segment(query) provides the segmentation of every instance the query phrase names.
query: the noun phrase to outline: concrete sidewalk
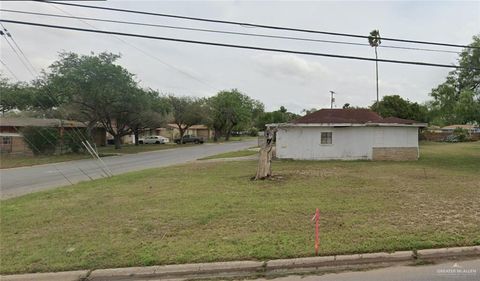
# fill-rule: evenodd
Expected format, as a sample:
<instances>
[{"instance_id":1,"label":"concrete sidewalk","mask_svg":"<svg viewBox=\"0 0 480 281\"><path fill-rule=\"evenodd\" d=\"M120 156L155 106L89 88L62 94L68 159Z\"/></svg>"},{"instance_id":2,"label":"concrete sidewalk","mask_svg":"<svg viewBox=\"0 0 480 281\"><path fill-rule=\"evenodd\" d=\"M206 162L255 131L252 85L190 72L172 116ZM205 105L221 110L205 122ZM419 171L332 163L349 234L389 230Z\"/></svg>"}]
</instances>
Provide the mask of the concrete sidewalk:
<instances>
[{"instance_id":1,"label":"concrete sidewalk","mask_svg":"<svg viewBox=\"0 0 480 281\"><path fill-rule=\"evenodd\" d=\"M395 265L418 264L433 262L450 259L458 260L474 258L480 258L480 245L470 247L462 247L420 250L416 251L402 251L390 253L375 253L328 256L262 261L240 261L173 265L104 269L63 272L14 275L1 276L1 281L80 281L91 280L95 281L124 280L162 280L171 279L180 280L202 278L254 277L304 273L320 273L377 268Z\"/></svg>"}]
</instances>

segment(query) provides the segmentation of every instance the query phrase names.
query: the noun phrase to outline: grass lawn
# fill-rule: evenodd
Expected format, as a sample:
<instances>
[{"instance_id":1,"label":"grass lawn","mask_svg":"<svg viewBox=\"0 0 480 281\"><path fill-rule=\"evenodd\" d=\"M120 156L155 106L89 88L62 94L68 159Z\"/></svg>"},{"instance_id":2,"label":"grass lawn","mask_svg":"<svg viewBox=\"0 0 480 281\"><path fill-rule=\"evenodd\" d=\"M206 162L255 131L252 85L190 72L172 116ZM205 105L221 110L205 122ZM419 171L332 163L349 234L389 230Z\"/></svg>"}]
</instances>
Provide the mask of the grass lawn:
<instances>
[{"instance_id":1,"label":"grass lawn","mask_svg":"<svg viewBox=\"0 0 480 281\"><path fill-rule=\"evenodd\" d=\"M258 151L254 150L252 150L246 149L248 150L244 150L229 152L219 154L206 157L199 159L200 160L206 160L224 158L232 158L248 156L254 155L258 154Z\"/></svg>"},{"instance_id":2,"label":"grass lawn","mask_svg":"<svg viewBox=\"0 0 480 281\"><path fill-rule=\"evenodd\" d=\"M275 161L272 165L276 180L250 181L255 173L257 161L221 162L204 162L136 172L2 201L0 208L1 227L0 232L1 273L53 271L194 262L301 257L313 255L314 226L311 221L316 206L321 209L320 236L320 255L413 249L480 244L480 142L451 144L422 143L420 161L410 162L332 161Z\"/></svg>"}]
</instances>

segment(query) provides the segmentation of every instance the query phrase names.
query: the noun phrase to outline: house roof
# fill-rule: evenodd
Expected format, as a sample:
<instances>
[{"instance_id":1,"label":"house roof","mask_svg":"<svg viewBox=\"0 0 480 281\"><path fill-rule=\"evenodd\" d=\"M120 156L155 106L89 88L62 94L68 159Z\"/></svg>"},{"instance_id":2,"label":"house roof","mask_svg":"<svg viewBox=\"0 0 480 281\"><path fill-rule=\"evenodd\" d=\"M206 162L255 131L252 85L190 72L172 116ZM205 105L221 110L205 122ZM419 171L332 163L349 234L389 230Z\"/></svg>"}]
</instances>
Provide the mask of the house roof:
<instances>
[{"instance_id":1,"label":"house roof","mask_svg":"<svg viewBox=\"0 0 480 281\"><path fill-rule=\"evenodd\" d=\"M40 127L85 127L87 126L81 122L71 120L53 119L30 118L24 117L0 117L0 127L25 127L29 126Z\"/></svg>"},{"instance_id":2,"label":"house roof","mask_svg":"<svg viewBox=\"0 0 480 281\"><path fill-rule=\"evenodd\" d=\"M378 115L378 114L370 110L366 109L322 109L315 112L311 113L292 121L292 123L300 123L304 124L317 123L354 123L361 124L371 122L379 123L384 119Z\"/></svg>"},{"instance_id":3,"label":"house roof","mask_svg":"<svg viewBox=\"0 0 480 281\"><path fill-rule=\"evenodd\" d=\"M386 123L407 124L417 124L421 122L419 122L414 120L404 119L396 117L385 117L387 118L383 118L383 122L381 123Z\"/></svg>"},{"instance_id":4,"label":"house roof","mask_svg":"<svg viewBox=\"0 0 480 281\"><path fill-rule=\"evenodd\" d=\"M426 125L417 121L393 117L383 118L375 112L368 109L322 109L306 115L283 125L287 126L290 125L297 126L304 125L308 126L325 124L332 125L342 124L343 125L361 125L371 125L394 126L414 126L423 127Z\"/></svg>"},{"instance_id":5,"label":"house roof","mask_svg":"<svg viewBox=\"0 0 480 281\"><path fill-rule=\"evenodd\" d=\"M456 128L460 128L464 129L471 130L478 128L478 126L474 125L450 125L448 126L442 127L443 130L455 130Z\"/></svg>"},{"instance_id":6,"label":"house roof","mask_svg":"<svg viewBox=\"0 0 480 281\"><path fill-rule=\"evenodd\" d=\"M207 129L209 128L205 125L200 124L196 125L193 125L188 128L189 129L194 129L192 130L201 129ZM168 124L167 123L168 127L174 128L178 128L179 127L175 124Z\"/></svg>"}]
</instances>

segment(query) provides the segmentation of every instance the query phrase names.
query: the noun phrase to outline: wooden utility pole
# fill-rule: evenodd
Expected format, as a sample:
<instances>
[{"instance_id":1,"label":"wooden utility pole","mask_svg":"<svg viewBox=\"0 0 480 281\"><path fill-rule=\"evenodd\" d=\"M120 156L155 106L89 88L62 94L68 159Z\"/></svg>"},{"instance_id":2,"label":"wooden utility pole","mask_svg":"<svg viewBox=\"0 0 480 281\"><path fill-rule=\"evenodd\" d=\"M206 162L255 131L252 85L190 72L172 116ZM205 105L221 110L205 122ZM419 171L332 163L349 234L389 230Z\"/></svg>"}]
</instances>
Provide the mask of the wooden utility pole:
<instances>
[{"instance_id":1,"label":"wooden utility pole","mask_svg":"<svg viewBox=\"0 0 480 281\"><path fill-rule=\"evenodd\" d=\"M335 101L334 94L337 94L333 91L330 91L331 97L331 109L333 109L333 105Z\"/></svg>"}]
</instances>

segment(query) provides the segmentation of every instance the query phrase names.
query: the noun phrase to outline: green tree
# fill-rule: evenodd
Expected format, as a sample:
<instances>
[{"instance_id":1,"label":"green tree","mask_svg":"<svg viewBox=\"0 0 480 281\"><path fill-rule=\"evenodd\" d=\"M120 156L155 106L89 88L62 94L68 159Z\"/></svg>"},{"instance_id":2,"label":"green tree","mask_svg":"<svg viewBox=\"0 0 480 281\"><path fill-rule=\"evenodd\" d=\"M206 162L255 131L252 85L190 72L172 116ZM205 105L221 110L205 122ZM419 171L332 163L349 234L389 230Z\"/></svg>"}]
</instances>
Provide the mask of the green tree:
<instances>
[{"instance_id":1,"label":"green tree","mask_svg":"<svg viewBox=\"0 0 480 281\"><path fill-rule=\"evenodd\" d=\"M445 82L434 88L430 94L434 98L430 105L434 123L438 125L476 123L480 124L480 35L473 36L473 41L469 46L474 48L465 48L461 53L459 59L459 64L461 68L452 71L448 74Z\"/></svg>"},{"instance_id":2,"label":"green tree","mask_svg":"<svg viewBox=\"0 0 480 281\"><path fill-rule=\"evenodd\" d=\"M388 95L384 96L380 102L376 102L369 108L376 112L383 117L396 117L413 120L424 122L428 122L428 112L427 107L414 102L404 99L398 95Z\"/></svg>"},{"instance_id":3,"label":"green tree","mask_svg":"<svg viewBox=\"0 0 480 281\"><path fill-rule=\"evenodd\" d=\"M295 119L299 118L300 116L294 113L290 112L283 106L281 106L279 110L264 113L259 120L256 125L258 129L263 130L266 128L265 124L278 123L285 123Z\"/></svg>"},{"instance_id":4,"label":"green tree","mask_svg":"<svg viewBox=\"0 0 480 281\"><path fill-rule=\"evenodd\" d=\"M378 76L378 54L377 49L378 47L381 43L381 39L380 35L379 30L372 30L368 38L368 41L371 47L374 47L375 51L376 65L376 91L377 97L376 101L379 102L379 95Z\"/></svg>"},{"instance_id":5,"label":"green tree","mask_svg":"<svg viewBox=\"0 0 480 281\"><path fill-rule=\"evenodd\" d=\"M134 106L138 107L136 110L132 110L129 118L128 124L134 135L134 141L135 145L139 145L139 136L146 128L156 128L165 125L167 114L170 113L170 105L167 98L159 95L158 91L150 89L147 90L143 89L138 89L138 97Z\"/></svg>"},{"instance_id":6,"label":"green tree","mask_svg":"<svg viewBox=\"0 0 480 281\"><path fill-rule=\"evenodd\" d=\"M169 103L172 117L172 122L175 123L178 128L180 135L180 143L183 143L183 137L188 128L194 125L199 124L205 121L205 111L202 99L186 96L176 97L178 96L169 95L168 98Z\"/></svg>"},{"instance_id":7,"label":"green tree","mask_svg":"<svg viewBox=\"0 0 480 281\"><path fill-rule=\"evenodd\" d=\"M316 108L311 108L309 109L304 109L303 108L302 113L306 113L304 114L307 115L317 111L319 110Z\"/></svg>"},{"instance_id":8,"label":"green tree","mask_svg":"<svg viewBox=\"0 0 480 281\"><path fill-rule=\"evenodd\" d=\"M244 130L252 126L252 119L255 115L260 116L260 112L263 111L263 105L258 101L252 99L248 96L235 89L228 91L222 91L208 100L210 121L209 119L210 126L215 130L214 141L217 141L220 135L225 135L225 140L229 140L231 134L234 129L239 130Z\"/></svg>"},{"instance_id":9,"label":"green tree","mask_svg":"<svg viewBox=\"0 0 480 281\"><path fill-rule=\"evenodd\" d=\"M55 100L60 103L60 107L66 108L65 112L88 124L90 129L99 123L114 137L115 149L121 149L121 137L132 132L130 125L132 117L146 106L133 75L120 65L114 64L121 56L105 52L99 54L81 55L65 52L60 54L60 58L50 66L50 73L45 75L44 79L40 82L45 94L55 93Z\"/></svg>"},{"instance_id":10,"label":"green tree","mask_svg":"<svg viewBox=\"0 0 480 281\"><path fill-rule=\"evenodd\" d=\"M12 83L5 77L0 76L0 110L3 115L8 112L14 110L22 110L27 109L31 107L34 93L36 89L31 85L22 82Z\"/></svg>"}]
</instances>

